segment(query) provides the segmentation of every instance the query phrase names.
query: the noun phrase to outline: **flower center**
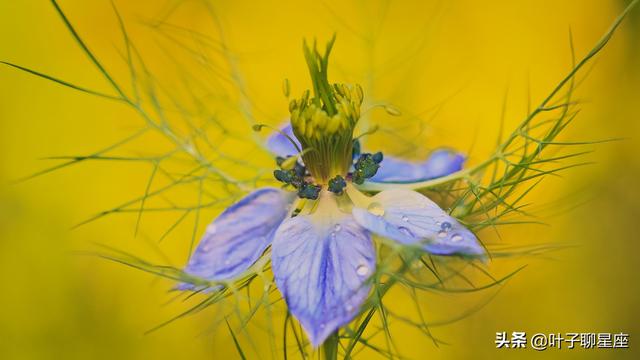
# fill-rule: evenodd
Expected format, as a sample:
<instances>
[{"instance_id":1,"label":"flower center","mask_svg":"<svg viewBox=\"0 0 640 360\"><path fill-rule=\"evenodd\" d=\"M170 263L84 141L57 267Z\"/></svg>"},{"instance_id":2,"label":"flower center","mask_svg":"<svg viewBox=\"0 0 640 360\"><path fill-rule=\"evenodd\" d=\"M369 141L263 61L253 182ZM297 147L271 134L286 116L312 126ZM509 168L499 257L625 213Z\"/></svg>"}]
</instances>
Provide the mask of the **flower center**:
<instances>
[{"instance_id":1,"label":"flower center","mask_svg":"<svg viewBox=\"0 0 640 360\"><path fill-rule=\"evenodd\" d=\"M313 98L307 89L299 99L292 100L289 106L293 131L302 146L302 157L305 165L313 177L321 184L326 184L337 176L346 176L353 161L352 157L353 145L353 132L360 115L360 109L363 99L363 91L359 85L341 84L329 84L327 75L328 61L335 37L327 45L324 55L319 53L314 42L313 50L305 42L304 51L313 87Z\"/></svg>"},{"instance_id":2,"label":"flower center","mask_svg":"<svg viewBox=\"0 0 640 360\"><path fill-rule=\"evenodd\" d=\"M319 53L314 42L313 50L304 42L304 52L313 86L313 98L307 89L299 99L292 100L289 107L293 133L300 143L302 149L295 145L299 152L297 156L276 159L280 169L274 170L274 176L278 181L297 189L298 198L317 200L323 188L335 195L342 196L350 181L358 185L375 175L383 159L382 153L361 153L359 140L353 138L354 129L360 117L360 109L363 99L363 90L359 85L341 84L329 84L327 75L328 67L328 59L336 36L327 44L324 56ZM298 156L302 157L304 165L298 161ZM266 125L257 125L257 130ZM288 139L295 144L293 139Z\"/></svg>"}]
</instances>

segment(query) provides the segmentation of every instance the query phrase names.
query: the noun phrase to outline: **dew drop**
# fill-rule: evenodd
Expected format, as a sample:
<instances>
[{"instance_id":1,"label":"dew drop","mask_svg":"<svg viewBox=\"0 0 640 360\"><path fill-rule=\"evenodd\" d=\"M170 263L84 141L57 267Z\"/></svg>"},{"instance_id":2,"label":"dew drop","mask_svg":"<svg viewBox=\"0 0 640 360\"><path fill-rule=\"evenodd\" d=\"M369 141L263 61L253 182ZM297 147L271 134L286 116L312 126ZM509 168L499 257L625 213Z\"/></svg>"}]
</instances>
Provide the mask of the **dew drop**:
<instances>
[{"instance_id":1,"label":"dew drop","mask_svg":"<svg viewBox=\"0 0 640 360\"><path fill-rule=\"evenodd\" d=\"M443 222L440 226L442 230L446 232L447 231L449 231L452 227L451 223L447 222Z\"/></svg>"},{"instance_id":2,"label":"dew drop","mask_svg":"<svg viewBox=\"0 0 640 360\"><path fill-rule=\"evenodd\" d=\"M399 227L398 230L403 234L410 237L414 237L414 234L408 228L404 227Z\"/></svg>"},{"instance_id":3,"label":"dew drop","mask_svg":"<svg viewBox=\"0 0 640 360\"><path fill-rule=\"evenodd\" d=\"M409 222L409 217L408 217L405 215L402 216L402 221L407 222Z\"/></svg>"},{"instance_id":4,"label":"dew drop","mask_svg":"<svg viewBox=\"0 0 640 360\"><path fill-rule=\"evenodd\" d=\"M443 238L447 237L448 234L447 231L442 230L440 231L439 231L437 235L439 238Z\"/></svg>"},{"instance_id":5,"label":"dew drop","mask_svg":"<svg viewBox=\"0 0 640 360\"><path fill-rule=\"evenodd\" d=\"M380 203L374 202L370 204L367 209L371 214L382 217L385 213L384 209Z\"/></svg>"},{"instance_id":6,"label":"dew drop","mask_svg":"<svg viewBox=\"0 0 640 360\"><path fill-rule=\"evenodd\" d=\"M463 237L461 235L457 234L456 233L453 237L452 235L451 241L454 242L459 242L463 240Z\"/></svg>"},{"instance_id":7,"label":"dew drop","mask_svg":"<svg viewBox=\"0 0 640 360\"><path fill-rule=\"evenodd\" d=\"M367 265L361 264L363 265L359 265L356 269L356 273L360 276L364 276L368 274L369 273L369 269Z\"/></svg>"},{"instance_id":8,"label":"dew drop","mask_svg":"<svg viewBox=\"0 0 640 360\"><path fill-rule=\"evenodd\" d=\"M339 232L341 230L341 226L340 224L336 224L334 227L334 231L337 232Z\"/></svg>"}]
</instances>

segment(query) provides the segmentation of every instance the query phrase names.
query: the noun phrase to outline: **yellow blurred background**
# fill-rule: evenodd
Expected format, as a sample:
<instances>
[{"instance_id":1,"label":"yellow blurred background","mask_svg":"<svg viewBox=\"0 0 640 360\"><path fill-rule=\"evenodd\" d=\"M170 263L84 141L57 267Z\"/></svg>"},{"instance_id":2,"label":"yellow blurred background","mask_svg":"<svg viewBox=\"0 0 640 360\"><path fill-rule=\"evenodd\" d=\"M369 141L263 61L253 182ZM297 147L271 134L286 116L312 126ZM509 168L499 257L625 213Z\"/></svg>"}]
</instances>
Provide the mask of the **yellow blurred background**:
<instances>
[{"instance_id":1,"label":"yellow blurred background","mask_svg":"<svg viewBox=\"0 0 640 360\"><path fill-rule=\"evenodd\" d=\"M370 1L282 2L212 1L219 28L199 1L114 1L135 44L155 76L178 93L181 76L188 76L205 102L206 111L238 134L254 136L237 107L246 103L236 86L240 80L250 101L251 115L259 122L278 124L287 116L287 102L280 91L283 78L290 79L294 96L308 86L301 49L301 39L318 37L322 42L337 32L331 80L362 83L369 101L390 101L402 109L405 116L399 120L371 112L384 131L373 136L373 144L417 159L433 147L445 145L471 152L470 164L477 163L495 144L504 95L507 91L506 129L511 129L526 115L528 94L536 105L571 68L570 28L578 58L587 53L626 4L621 1ZM516 258L488 264L489 271L500 276L522 265L528 265L479 311L451 325L432 328L433 335L448 344L437 347L425 335L402 324L392 325L400 354L411 359L506 358L637 358L640 311L637 253L640 249L639 227L640 125L640 9L636 9L597 59L577 93L583 110L561 139L574 141L619 138L623 140L586 147L591 164L545 180L527 201L541 206L540 217L552 226L519 225L502 229L502 244L570 243L577 246L539 258ZM0 189L0 359L108 359L237 358L227 327L212 327L215 309L186 318L145 336L147 330L185 309L169 292L171 282L84 253L95 250L95 243L107 244L155 261L181 266L186 260L193 231L193 213L158 245L158 238L179 216L175 213L144 214L136 236L136 212L113 214L72 230L68 228L98 213L143 194L153 166L141 161L89 161ZM3 185L57 163L45 157L91 154L145 126L143 118L122 104L80 93L7 67L0 67L0 180ZM51 5L43 1L1 1L0 6L0 60L16 63L94 90L113 93L71 37ZM60 4L91 49L129 92L122 37L110 1L60 0ZM496 331L626 333L631 334L629 350L497 350L494 343ZM486 299L490 293L470 299L454 294L427 297L428 316L436 322ZM160 153L168 144L150 135L123 149L119 154L142 157ZM222 150L272 166L268 157L248 145L231 140L220 144ZM210 207L199 214L198 235L221 208ZM170 195L175 198L193 201L197 183L190 189ZM419 146L407 149L395 136L410 138ZM392 297L393 306L407 306L403 299ZM417 134L408 121L421 121ZM213 47L219 55L201 56ZM380 356L364 352L361 359ZM219 52L231 54L231 64ZM180 48L182 41L195 47ZM187 74L175 70L187 66Z\"/></svg>"}]
</instances>

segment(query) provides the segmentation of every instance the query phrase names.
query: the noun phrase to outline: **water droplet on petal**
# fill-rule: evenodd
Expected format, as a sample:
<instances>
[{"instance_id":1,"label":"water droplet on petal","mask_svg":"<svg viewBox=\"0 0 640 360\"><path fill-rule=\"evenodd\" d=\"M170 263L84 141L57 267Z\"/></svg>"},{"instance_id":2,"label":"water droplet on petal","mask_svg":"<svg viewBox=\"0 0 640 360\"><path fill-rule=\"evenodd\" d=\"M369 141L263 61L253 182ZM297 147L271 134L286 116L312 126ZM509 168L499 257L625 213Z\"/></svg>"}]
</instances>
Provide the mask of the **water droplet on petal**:
<instances>
[{"instance_id":1,"label":"water droplet on petal","mask_svg":"<svg viewBox=\"0 0 640 360\"><path fill-rule=\"evenodd\" d=\"M437 235L439 238L443 238L447 237L448 234L447 231L442 230L440 231L439 231Z\"/></svg>"},{"instance_id":2,"label":"water droplet on petal","mask_svg":"<svg viewBox=\"0 0 640 360\"><path fill-rule=\"evenodd\" d=\"M334 227L334 231L337 232L339 232L341 230L341 226L340 224L336 224Z\"/></svg>"},{"instance_id":3,"label":"water droplet on petal","mask_svg":"<svg viewBox=\"0 0 640 360\"><path fill-rule=\"evenodd\" d=\"M361 264L363 265L359 265L356 269L356 273L360 276L365 276L369 273L369 269L367 265Z\"/></svg>"},{"instance_id":4,"label":"water droplet on petal","mask_svg":"<svg viewBox=\"0 0 640 360\"><path fill-rule=\"evenodd\" d=\"M409 222L409 217L405 215L402 216L402 221L407 222Z\"/></svg>"},{"instance_id":5,"label":"water droplet on petal","mask_svg":"<svg viewBox=\"0 0 640 360\"><path fill-rule=\"evenodd\" d=\"M451 229L452 227L451 223L447 222L444 222L440 225L442 230L446 232L447 231Z\"/></svg>"},{"instance_id":6,"label":"water droplet on petal","mask_svg":"<svg viewBox=\"0 0 640 360\"><path fill-rule=\"evenodd\" d=\"M402 234L410 237L414 237L414 235L411 231L411 230L405 227L399 227L398 229Z\"/></svg>"},{"instance_id":7,"label":"water droplet on petal","mask_svg":"<svg viewBox=\"0 0 640 360\"><path fill-rule=\"evenodd\" d=\"M463 240L463 237L461 235L457 234L456 234L452 236L451 241L454 242L459 242Z\"/></svg>"},{"instance_id":8,"label":"water droplet on petal","mask_svg":"<svg viewBox=\"0 0 640 360\"><path fill-rule=\"evenodd\" d=\"M385 213L384 209L380 203L374 202L370 204L367 209L371 214L382 217Z\"/></svg>"}]
</instances>

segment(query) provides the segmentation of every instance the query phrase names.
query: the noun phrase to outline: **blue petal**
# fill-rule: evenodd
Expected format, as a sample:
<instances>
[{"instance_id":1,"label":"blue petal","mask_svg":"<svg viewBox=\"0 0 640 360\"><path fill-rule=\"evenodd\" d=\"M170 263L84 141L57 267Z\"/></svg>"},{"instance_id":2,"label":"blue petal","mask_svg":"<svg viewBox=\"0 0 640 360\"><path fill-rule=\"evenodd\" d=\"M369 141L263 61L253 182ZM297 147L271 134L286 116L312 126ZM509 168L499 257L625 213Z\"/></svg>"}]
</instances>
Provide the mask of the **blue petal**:
<instances>
[{"instance_id":1,"label":"blue petal","mask_svg":"<svg viewBox=\"0 0 640 360\"><path fill-rule=\"evenodd\" d=\"M370 289L367 279L375 270L375 252L369 233L355 222L351 215L344 215L333 221L319 224L308 215L286 219L277 231L272 247L272 267L276 283L287 303L289 310L300 322L314 346L322 344L327 337L342 326L348 323L356 316Z\"/></svg>"},{"instance_id":2,"label":"blue petal","mask_svg":"<svg viewBox=\"0 0 640 360\"><path fill-rule=\"evenodd\" d=\"M209 225L197 248L191 257L185 270L188 274L211 281L230 279L238 275L247 269L261 256L265 249L271 242L276 229L286 216L288 212L287 207L293 199L289 193L276 188L262 188L251 193L227 209ZM195 289L189 284L180 284L177 289Z\"/></svg>"},{"instance_id":3,"label":"blue petal","mask_svg":"<svg viewBox=\"0 0 640 360\"><path fill-rule=\"evenodd\" d=\"M279 132L274 132L267 140L267 148L273 153L278 156L285 157L292 155L297 155L298 153L295 147L288 138ZM295 141L295 142L300 148L300 144L293 133L292 127L290 123L287 124L279 128L281 131Z\"/></svg>"},{"instance_id":4,"label":"blue petal","mask_svg":"<svg viewBox=\"0 0 640 360\"><path fill-rule=\"evenodd\" d=\"M462 169L465 158L463 154L446 149L440 149L432 152L426 161L422 162L413 162L388 156L385 156L375 176L370 179L370 181L379 182L417 182L440 177L448 175Z\"/></svg>"},{"instance_id":5,"label":"blue petal","mask_svg":"<svg viewBox=\"0 0 640 360\"><path fill-rule=\"evenodd\" d=\"M357 208L352 209L354 217L359 224L369 230L381 236L406 244L424 243L423 248L430 253L438 255L450 255L454 254L478 256L484 255L485 251L474 234L445 212L432 201L423 195L414 191L399 189L394 189L381 192L371 198L371 202L367 209Z\"/></svg>"}]
</instances>

